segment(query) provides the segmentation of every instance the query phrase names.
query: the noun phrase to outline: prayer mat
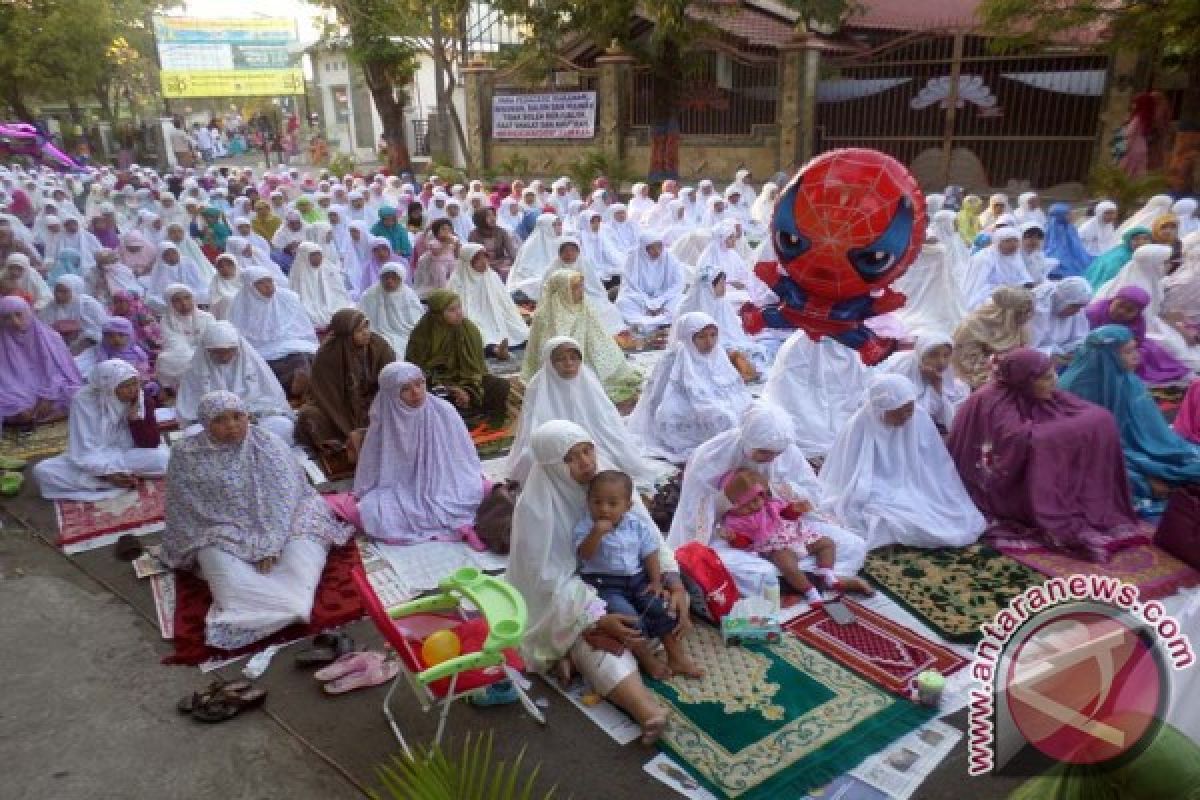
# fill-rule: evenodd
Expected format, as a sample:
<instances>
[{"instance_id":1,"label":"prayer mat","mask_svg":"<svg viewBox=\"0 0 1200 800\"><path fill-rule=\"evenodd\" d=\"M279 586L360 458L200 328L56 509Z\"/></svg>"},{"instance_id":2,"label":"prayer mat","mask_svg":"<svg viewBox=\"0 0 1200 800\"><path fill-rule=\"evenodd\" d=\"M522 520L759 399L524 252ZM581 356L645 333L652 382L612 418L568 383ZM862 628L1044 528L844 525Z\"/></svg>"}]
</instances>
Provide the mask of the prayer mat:
<instances>
[{"instance_id":1,"label":"prayer mat","mask_svg":"<svg viewBox=\"0 0 1200 800\"><path fill-rule=\"evenodd\" d=\"M698 625L682 640L690 656L707 671L701 680L677 677L666 682L646 681L669 709L670 719L660 744L694 777L719 797L749 800L801 797L860 764L863 760L930 719L937 712L889 694L794 637L786 636L780 643L725 647L716 629Z\"/></svg>"},{"instance_id":2,"label":"prayer mat","mask_svg":"<svg viewBox=\"0 0 1200 800\"><path fill-rule=\"evenodd\" d=\"M1148 387L1149 391L1168 423L1172 424L1181 404L1186 391L1186 387Z\"/></svg>"},{"instance_id":3,"label":"prayer mat","mask_svg":"<svg viewBox=\"0 0 1200 800\"><path fill-rule=\"evenodd\" d=\"M102 546L125 534L144 535L162 530L165 516L165 483L163 479L148 479L140 482L135 490L129 490L109 499L93 502L59 500L55 502L58 530L57 545L67 553L73 553Z\"/></svg>"},{"instance_id":4,"label":"prayer mat","mask_svg":"<svg viewBox=\"0 0 1200 800\"><path fill-rule=\"evenodd\" d=\"M967 660L953 651L922 637L903 626L845 598L842 603L855 615L855 621L848 625L838 625L824 608L814 608L783 625L786 630L830 657L887 690L909 698L917 677L922 671L931 670L948 675L967 665Z\"/></svg>"},{"instance_id":5,"label":"prayer mat","mask_svg":"<svg viewBox=\"0 0 1200 800\"><path fill-rule=\"evenodd\" d=\"M1144 543L1112 553L1109 563L1099 563L1083 560L1048 548L1026 549L1012 549L1001 547L1002 552L1021 563L1036 570L1045 577L1058 577L1076 574L1094 574L1110 576L1137 586L1142 600L1148 600L1168 596L1180 589L1200 585L1200 572L1153 544Z\"/></svg>"},{"instance_id":6,"label":"prayer mat","mask_svg":"<svg viewBox=\"0 0 1200 800\"><path fill-rule=\"evenodd\" d=\"M6 429L0 437L0 456L30 460L41 457L58 455L66 451L68 440L68 424L66 420L37 426L30 432L22 432Z\"/></svg>"},{"instance_id":7,"label":"prayer mat","mask_svg":"<svg viewBox=\"0 0 1200 800\"><path fill-rule=\"evenodd\" d=\"M484 421L470 429L470 434L480 459L496 458L507 454L511 448L515 435L516 417L509 416L501 428L493 428Z\"/></svg>"},{"instance_id":8,"label":"prayer mat","mask_svg":"<svg viewBox=\"0 0 1200 800\"><path fill-rule=\"evenodd\" d=\"M191 572L175 571L174 652L163 659L163 664L196 665L212 660L226 660L261 651L271 644L287 642L309 637L330 629L339 627L363 617L365 613L351 571L362 566L359 552L354 540L343 546L331 549L316 593L310 622L306 625L294 624L254 644L235 650L222 650L206 644L206 616L213 601L207 583Z\"/></svg>"},{"instance_id":9,"label":"prayer mat","mask_svg":"<svg viewBox=\"0 0 1200 800\"><path fill-rule=\"evenodd\" d=\"M874 583L943 638L956 643L974 643L981 637L980 626L989 621L1015 596L1029 586L1042 584L1045 579L1042 574L985 545L976 544L963 548L921 549L895 545L875 550L868 554L863 570Z\"/></svg>"}]
</instances>

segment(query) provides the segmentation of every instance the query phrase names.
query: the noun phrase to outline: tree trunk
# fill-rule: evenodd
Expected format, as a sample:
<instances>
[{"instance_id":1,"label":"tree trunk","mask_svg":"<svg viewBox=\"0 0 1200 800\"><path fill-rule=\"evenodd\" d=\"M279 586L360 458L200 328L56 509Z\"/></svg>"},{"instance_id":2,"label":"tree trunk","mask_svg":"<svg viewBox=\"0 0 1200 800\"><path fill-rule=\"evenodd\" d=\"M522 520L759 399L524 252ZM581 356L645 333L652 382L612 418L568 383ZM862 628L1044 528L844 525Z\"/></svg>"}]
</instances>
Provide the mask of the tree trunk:
<instances>
[{"instance_id":1,"label":"tree trunk","mask_svg":"<svg viewBox=\"0 0 1200 800\"><path fill-rule=\"evenodd\" d=\"M363 69L368 88L383 126L383 135L388 147L388 169L394 174L412 170L411 157L406 140L404 104L396 100L391 81L380 77L389 75L388 65L376 65L364 64Z\"/></svg>"},{"instance_id":2,"label":"tree trunk","mask_svg":"<svg viewBox=\"0 0 1200 800\"><path fill-rule=\"evenodd\" d=\"M35 117L32 111L26 104L20 91L16 85L9 85L4 91L4 100L11 109L16 117L21 120L30 123L34 123Z\"/></svg>"},{"instance_id":3,"label":"tree trunk","mask_svg":"<svg viewBox=\"0 0 1200 800\"><path fill-rule=\"evenodd\" d=\"M682 90L682 58L677 45L669 41L662 43L662 48L651 70L652 82L651 157L648 179L655 182L678 178L679 144L680 135L679 118Z\"/></svg>"}]
</instances>

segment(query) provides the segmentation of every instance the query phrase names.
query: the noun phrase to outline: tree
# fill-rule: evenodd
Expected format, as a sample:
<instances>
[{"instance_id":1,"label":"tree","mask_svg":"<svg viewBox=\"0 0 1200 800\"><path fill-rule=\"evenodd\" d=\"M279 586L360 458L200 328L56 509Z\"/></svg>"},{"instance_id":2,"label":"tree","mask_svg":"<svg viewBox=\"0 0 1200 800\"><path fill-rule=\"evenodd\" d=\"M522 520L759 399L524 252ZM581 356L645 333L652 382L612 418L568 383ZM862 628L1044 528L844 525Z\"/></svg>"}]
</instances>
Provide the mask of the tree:
<instances>
[{"instance_id":1,"label":"tree","mask_svg":"<svg viewBox=\"0 0 1200 800\"><path fill-rule=\"evenodd\" d=\"M989 34L998 35L1002 47L1020 48L1059 44L1081 31L1100 33L1104 40L1104 46L1112 51L1125 50L1152 55L1162 66L1179 69L1188 79L1180 120L1187 130L1200 130L1200 4L1192 0L984 0L979 11L984 28Z\"/></svg>"},{"instance_id":2,"label":"tree","mask_svg":"<svg viewBox=\"0 0 1200 800\"><path fill-rule=\"evenodd\" d=\"M399 38L400 34L411 29L415 23L402 4L385 0L326 0L326 5L335 10L346 35L330 30L325 38L326 43L344 46L351 60L362 69L366 84L383 125L383 135L388 151L388 168L395 173L411 169L411 157L406 138L404 111L408 103L407 88L417 70L416 51Z\"/></svg>"},{"instance_id":3,"label":"tree","mask_svg":"<svg viewBox=\"0 0 1200 800\"><path fill-rule=\"evenodd\" d=\"M652 148L650 179L655 180L678 177L677 147L685 81L700 68L704 42L717 36L716 20L723 14L738 13L726 0L660 0L651 4L632 0L546 0L534 4L524 0L495 0L494 4L507 15L526 24L532 33L518 58L527 69L549 75L563 43L583 37L602 49L614 42L650 69L652 98L651 140ZM782 3L798 13L803 22L837 25L854 5L853 0L786 0ZM653 25L649 33L643 34L630 22L639 16Z\"/></svg>"}]
</instances>

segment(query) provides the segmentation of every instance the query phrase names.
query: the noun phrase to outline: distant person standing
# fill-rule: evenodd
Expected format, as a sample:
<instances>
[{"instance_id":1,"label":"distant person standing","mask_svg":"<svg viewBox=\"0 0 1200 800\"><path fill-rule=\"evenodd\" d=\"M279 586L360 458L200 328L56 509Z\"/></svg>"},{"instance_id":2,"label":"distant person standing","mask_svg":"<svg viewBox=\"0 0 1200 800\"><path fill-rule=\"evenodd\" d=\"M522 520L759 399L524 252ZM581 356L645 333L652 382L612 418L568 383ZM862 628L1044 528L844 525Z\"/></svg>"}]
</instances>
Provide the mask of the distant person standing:
<instances>
[{"instance_id":1,"label":"distant person standing","mask_svg":"<svg viewBox=\"0 0 1200 800\"><path fill-rule=\"evenodd\" d=\"M177 119L169 136L169 145L178 164L186 169L194 166L194 157L192 149L193 144L191 138L181 124Z\"/></svg>"},{"instance_id":2,"label":"distant person standing","mask_svg":"<svg viewBox=\"0 0 1200 800\"><path fill-rule=\"evenodd\" d=\"M208 127L197 124L194 127L194 136L202 158L206 164L211 164L214 159L214 147L212 133Z\"/></svg>"}]
</instances>

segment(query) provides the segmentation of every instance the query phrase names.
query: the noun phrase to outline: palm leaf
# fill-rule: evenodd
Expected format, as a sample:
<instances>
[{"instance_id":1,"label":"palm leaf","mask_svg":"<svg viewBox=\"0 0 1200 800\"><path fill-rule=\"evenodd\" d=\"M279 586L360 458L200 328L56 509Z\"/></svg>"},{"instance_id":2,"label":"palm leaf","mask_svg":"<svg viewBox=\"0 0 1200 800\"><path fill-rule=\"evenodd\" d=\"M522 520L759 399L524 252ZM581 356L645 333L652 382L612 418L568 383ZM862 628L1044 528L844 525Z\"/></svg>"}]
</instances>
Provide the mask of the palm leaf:
<instances>
[{"instance_id":1,"label":"palm leaf","mask_svg":"<svg viewBox=\"0 0 1200 800\"><path fill-rule=\"evenodd\" d=\"M370 794L376 800L532 800L538 790L539 765L526 773L524 766L525 749L521 751L511 763L495 758L493 732L468 734L456 752L450 753L441 747L424 749L411 756L403 755L393 756L390 762L377 768L381 790ZM556 787L550 787L540 800L555 800Z\"/></svg>"}]
</instances>

